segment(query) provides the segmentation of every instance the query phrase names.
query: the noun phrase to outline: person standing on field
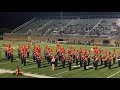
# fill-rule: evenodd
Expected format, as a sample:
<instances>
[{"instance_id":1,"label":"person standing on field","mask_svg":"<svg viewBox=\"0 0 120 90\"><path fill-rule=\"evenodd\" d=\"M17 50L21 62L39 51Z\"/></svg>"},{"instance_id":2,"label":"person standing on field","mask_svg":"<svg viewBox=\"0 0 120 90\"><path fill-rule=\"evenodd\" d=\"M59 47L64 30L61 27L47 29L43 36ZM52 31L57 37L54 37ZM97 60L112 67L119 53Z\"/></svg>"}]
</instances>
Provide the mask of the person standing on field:
<instances>
[{"instance_id":1,"label":"person standing on field","mask_svg":"<svg viewBox=\"0 0 120 90\"><path fill-rule=\"evenodd\" d=\"M55 65L55 59L53 55L52 57L52 61L51 59L52 67L52 71L54 71Z\"/></svg>"}]
</instances>

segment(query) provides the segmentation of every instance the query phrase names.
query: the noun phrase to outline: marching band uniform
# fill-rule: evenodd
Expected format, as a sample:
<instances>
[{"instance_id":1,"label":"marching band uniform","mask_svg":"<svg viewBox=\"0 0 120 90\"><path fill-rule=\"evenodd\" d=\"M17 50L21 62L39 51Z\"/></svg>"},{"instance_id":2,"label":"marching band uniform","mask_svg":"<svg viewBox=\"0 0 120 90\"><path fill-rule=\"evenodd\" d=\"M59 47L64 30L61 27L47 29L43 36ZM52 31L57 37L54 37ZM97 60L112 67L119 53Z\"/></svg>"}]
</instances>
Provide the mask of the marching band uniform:
<instances>
[{"instance_id":1,"label":"marching band uniform","mask_svg":"<svg viewBox=\"0 0 120 90\"><path fill-rule=\"evenodd\" d=\"M78 65L79 55L78 53L76 56L76 65Z\"/></svg>"},{"instance_id":2,"label":"marching band uniform","mask_svg":"<svg viewBox=\"0 0 120 90\"><path fill-rule=\"evenodd\" d=\"M88 67L90 64L90 53L88 56Z\"/></svg>"},{"instance_id":3,"label":"marching band uniform","mask_svg":"<svg viewBox=\"0 0 120 90\"><path fill-rule=\"evenodd\" d=\"M63 55L62 62L63 69L65 67L65 63L66 57L67 56Z\"/></svg>"},{"instance_id":4,"label":"marching band uniform","mask_svg":"<svg viewBox=\"0 0 120 90\"><path fill-rule=\"evenodd\" d=\"M38 68L41 67L41 61L42 57L40 53L39 53L37 57L37 60Z\"/></svg>"},{"instance_id":5,"label":"marching band uniform","mask_svg":"<svg viewBox=\"0 0 120 90\"><path fill-rule=\"evenodd\" d=\"M70 56L68 60L69 68L69 70L71 70L72 62L72 57Z\"/></svg>"},{"instance_id":6,"label":"marching band uniform","mask_svg":"<svg viewBox=\"0 0 120 90\"><path fill-rule=\"evenodd\" d=\"M99 58L97 54L96 59L94 62L95 64L95 70L97 70Z\"/></svg>"},{"instance_id":7,"label":"marching band uniform","mask_svg":"<svg viewBox=\"0 0 120 90\"><path fill-rule=\"evenodd\" d=\"M29 58L30 50L28 48L27 53L27 58Z\"/></svg>"},{"instance_id":8,"label":"marching band uniform","mask_svg":"<svg viewBox=\"0 0 120 90\"><path fill-rule=\"evenodd\" d=\"M113 55L113 64L115 64L116 59L116 55L114 53Z\"/></svg>"},{"instance_id":9,"label":"marching band uniform","mask_svg":"<svg viewBox=\"0 0 120 90\"><path fill-rule=\"evenodd\" d=\"M86 70L86 69L88 58L89 57L85 56L84 61L84 70Z\"/></svg>"},{"instance_id":10,"label":"marching band uniform","mask_svg":"<svg viewBox=\"0 0 120 90\"><path fill-rule=\"evenodd\" d=\"M109 65L109 69L111 69L111 66L112 58L111 55L108 61Z\"/></svg>"},{"instance_id":11,"label":"marching band uniform","mask_svg":"<svg viewBox=\"0 0 120 90\"><path fill-rule=\"evenodd\" d=\"M85 56L80 55L80 66L81 68L83 63L84 57Z\"/></svg>"},{"instance_id":12,"label":"marching band uniform","mask_svg":"<svg viewBox=\"0 0 120 90\"><path fill-rule=\"evenodd\" d=\"M25 67L26 65L26 60L27 56L26 53L23 53L23 63Z\"/></svg>"},{"instance_id":13,"label":"marching band uniform","mask_svg":"<svg viewBox=\"0 0 120 90\"><path fill-rule=\"evenodd\" d=\"M106 68L107 66L108 56L106 55L105 59L104 60L104 64Z\"/></svg>"},{"instance_id":14,"label":"marching band uniform","mask_svg":"<svg viewBox=\"0 0 120 90\"><path fill-rule=\"evenodd\" d=\"M33 55L33 60L35 63L35 53L34 51L32 57Z\"/></svg>"},{"instance_id":15,"label":"marching band uniform","mask_svg":"<svg viewBox=\"0 0 120 90\"><path fill-rule=\"evenodd\" d=\"M120 54L118 57L118 67L120 67Z\"/></svg>"},{"instance_id":16,"label":"marching band uniform","mask_svg":"<svg viewBox=\"0 0 120 90\"><path fill-rule=\"evenodd\" d=\"M52 71L54 71L55 63L55 59L53 55L51 62L52 66Z\"/></svg>"},{"instance_id":17,"label":"marching band uniform","mask_svg":"<svg viewBox=\"0 0 120 90\"><path fill-rule=\"evenodd\" d=\"M55 55L55 67L57 67L58 57L58 55Z\"/></svg>"}]
</instances>

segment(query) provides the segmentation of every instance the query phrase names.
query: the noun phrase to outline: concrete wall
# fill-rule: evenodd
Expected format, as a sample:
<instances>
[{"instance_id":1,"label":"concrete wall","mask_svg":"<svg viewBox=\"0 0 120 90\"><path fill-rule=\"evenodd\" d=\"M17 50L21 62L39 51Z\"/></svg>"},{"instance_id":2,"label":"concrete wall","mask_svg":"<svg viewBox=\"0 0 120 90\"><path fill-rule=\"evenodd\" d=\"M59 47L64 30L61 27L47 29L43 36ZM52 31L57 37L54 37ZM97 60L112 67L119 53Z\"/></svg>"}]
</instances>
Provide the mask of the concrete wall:
<instances>
[{"instance_id":1,"label":"concrete wall","mask_svg":"<svg viewBox=\"0 0 120 90\"><path fill-rule=\"evenodd\" d=\"M29 39L33 40L42 41L42 40L46 41L50 40L51 41L55 41L53 40L57 41L59 38L63 39L68 42L74 43L78 43L78 41L83 43L87 41L90 41L94 39L94 44L98 44L102 45L103 44L103 40L105 39L101 38L95 38L81 37L71 37L73 36L69 37L71 36L67 37L69 36L64 37L56 36L29 36L25 35L27 36L23 35L24 36L17 35L13 35L5 36L4 34L3 39L4 40L11 40L22 41L31 40ZM107 39L110 41L110 45L114 45L115 40L116 41L120 43L120 39Z\"/></svg>"}]
</instances>

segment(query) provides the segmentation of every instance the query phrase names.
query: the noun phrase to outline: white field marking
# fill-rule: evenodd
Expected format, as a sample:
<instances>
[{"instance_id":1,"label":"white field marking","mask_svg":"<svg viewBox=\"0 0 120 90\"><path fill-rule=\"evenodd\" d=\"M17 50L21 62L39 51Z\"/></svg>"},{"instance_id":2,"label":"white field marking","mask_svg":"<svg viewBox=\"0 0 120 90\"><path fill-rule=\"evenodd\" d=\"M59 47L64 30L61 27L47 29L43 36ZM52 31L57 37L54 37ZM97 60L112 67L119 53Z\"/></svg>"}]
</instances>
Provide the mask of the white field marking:
<instances>
[{"instance_id":1,"label":"white field marking","mask_svg":"<svg viewBox=\"0 0 120 90\"><path fill-rule=\"evenodd\" d=\"M60 77L56 77L58 78L62 78L62 76L58 76Z\"/></svg>"},{"instance_id":2,"label":"white field marking","mask_svg":"<svg viewBox=\"0 0 120 90\"><path fill-rule=\"evenodd\" d=\"M41 75L32 74L30 73L20 72L23 73L24 76L28 76L38 78L56 78L54 77L53 77ZM3 73L14 73L15 71L8 70L2 69L0 69L0 73L2 74Z\"/></svg>"},{"instance_id":3,"label":"white field marking","mask_svg":"<svg viewBox=\"0 0 120 90\"><path fill-rule=\"evenodd\" d=\"M62 74L67 72L69 71L66 71L56 74L50 76L54 76Z\"/></svg>"},{"instance_id":4,"label":"white field marking","mask_svg":"<svg viewBox=\"0 0 120 90\"><path fill-rule=\"evenodd\" d=\"M108 78L109 78L119 73L120 73L120 71L118 72L113 74L107 77Z\"/></svg>"},{"instance_id":5,"label":"white field marking","mask_svg":"<svg viewBox=\"0 0 120 90\"><path fill-rule=\"evenodd\" d=\"M46 76L33 74L27 73L23 74L23 75L32 77L39 78L56 78L54 77Z\"/></svg>"},{"instance_id":6,"label":"white field marking","mask_svg":"<svg viewBox=\"0 0 120 90\"><path fill-rule=\"evenodd\" d=\"M28 62L35 62L30 60L32 59L27 60L29 59L25 60Z\"/></svg>"},{"instance_id":7,"label":"white field marking","mask_svg":"<svg viewBox=\"0 0 120 90\"><path fill-rule=\"evenodd\" d=\"M77 65L71 67L76 67L74 68L79 67L81 66L79 65L75 66Z\"/></svg>"},{"instance_id":8,"label":"white field marking","mask_svg":"<svg viewBox=\"0 0 120 90\"><path fill-rule=\"evenodd\" d=\"M45 74L40 74L45 76L47 75ZM38 73L34 73L34 74L39 75Z\"/></svg>"}]
</instances>

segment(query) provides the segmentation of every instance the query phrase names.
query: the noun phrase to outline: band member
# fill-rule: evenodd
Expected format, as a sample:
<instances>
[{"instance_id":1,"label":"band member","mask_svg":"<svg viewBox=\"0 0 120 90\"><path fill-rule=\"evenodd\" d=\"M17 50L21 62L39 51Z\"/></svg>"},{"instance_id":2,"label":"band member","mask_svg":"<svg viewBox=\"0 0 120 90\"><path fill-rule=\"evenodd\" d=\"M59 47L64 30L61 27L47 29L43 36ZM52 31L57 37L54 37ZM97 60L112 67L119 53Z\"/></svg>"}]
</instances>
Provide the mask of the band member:
<instances>
[{"instance_id":1,"label":"band member","mask_svg":"<svg viewBox=\"0 0 120 90\"><path fill-rule=\"evenodd\" d=\"M88 59L88 57L89 56L85 55L84 62L84 70L86 70L87 63Z\"/></svg>"},{"instance_id":2,"label":"band member","mask_svg":"<svg viewBox=\"0 0 120 90\"><path fill-rule=\"evenodd\" d=\"M68 62L69 68L69 70L71 70L72 62L72 56L69 56Z\"/></svg>"},{"instance_id":3,"label":"band member","mask_svg":"<svg viewBox=\"0 0 120 90\"><path fill-rule=\"evenodd\" d=\"M58 52L59 60L60 62L62 58L62 52L60 51Z\"/></svg>"},{"instance_id":4,"label":"band member","mask_svg":"<svg viewBox=\"0 0 120 90\"><path fill-rule=\"evenodd\" d=\"M19 44L18 51L18 56L20 59L20 46Z\"/></svg>"},{"instance_id":5,"label":"band member","mask_svg":"<svg viewBox=\"0 0 120 90\"><path fill-rule=\"evenodd\" d=\"M116 59L116 55L114 53L113 55L113 64L115 64Z\"/></svg>"},{"instance_id":6,"label":"band member","mask_svg":"<svg viewBox=\"0 0 120 90\"><path fill-rule=\"evenodd\" d=\"M51 59L52 67L52 71L54 71L55 63L55 59L53 55L52 57L52 61Z\"/></svg>"},{"instance_id":7,"label":"band member","mask_svg":"<svg viewBox=\"0 0 120 90\"><path fill-rule=\"evenodd\" d=\"M34 51L32 57L33 55L33 60L35 63L35 53Z\"/></svg>"},{"instance_id":8,"label":"band member","mask_svg":"<svg viewBox=\"0 0 120 90\"><path fill-rule=\"evenodd\" d=\"M46 51L46 58L49 65L50 62L49 61L50 53L51 52Z\"/></svg>"},{"instance_id":9,"label":"band member","mask_svg":"<svg viewBox=\"0 0 120 90\"><path fill-rule=\"evenodd\" d=\"M102 54L100 58L101 60L101 65L103 65L103 62L105 58L106 57Z\"/></svg>"},{"instance_id":10,"label":"band member","mask_svg":"<svg viewBox=\"0 0 120 90\"><path fill-rule=\"evenodd\" d=\"M90 57L91 57L89 52L88 59L88 67L90 64Z\"/></svg>"},{"instance_id":11,"label":"band member","mask_svg":"<svg viewBox=\"0 0 120 90\"><path fill-rule=\"evenodd\" d=\"M35 59L36 63L37 63L38 51L36 51L35 54Z\"/></svg>"},{"instance_id":12,"label":"band member","mask_svg":"<svg viewBox=\"0 0 120 90\"><path fill-rule=\"evenodd\" d=\"M76 56L76 67L78 65L79 55L78 53Z\"/></svg>"},{"instance_id":13,"label":"band member","mask_svg":"<svg viewBox=\"0 0 120 90\"><path fill-rule=\"evenodd\" d=\"M110 70L111 68L112 57L110 56L108 61L109 67Z\"/></svg>"},{"instance_id":14,"label":"band member","mask_svg":"<svg viewBox=\"0 0 120 90\"><path fill-rule=\"evenodd\" d=\"M39 53L37 57L37 60L38 68L42 66L41 65L42 55Z\"/></svg>"},{"instance_id":15,"label":"band member","mask_svg":"<svg viewBox=\"0 0 120 90\"><path fill-rule=\"evenodd\" d=\"M57 67L58 59L58 55L55 55L55 67Z\"/></svg>"},{"instance_id":16,"label":"band member","mask_svg":"<svg viewBox=\"0 0 120 90\"><path fill-rule=\"evenodd\" d=\"M106 55L104 60L104 64L106 68L107 67L108 57L108 55Z\"/></svg>"},{"instance_id":17,"label":"band member","mask_svg":"<svg viewBox=\"0 0 120 90\"><path fill-rule=\"evenodd\" d=\"M10 53L10 57L12 63L13 61L13 48L11 48Z\"/></svg>"},{"instance_id":18,"label":"band member","mask_svg":"<svg viewBox=\"0 0 120 90\"><path fill-rule=\"evenodd\" d=\"M25 67L26 65L26 61L27 57L26 53L23 53L23 63Z\"/></svg>"},{"instance_id":19,"label":"band member","mask_svg":"<svg viewBox=\"0 0 120 90\"><path fill-rule=\"evenodd\" d=\"M95 59L95 53L93 57L92 55L93 67L95 67L95 61L96 57Z\"/></svg>"},{"instance_id":20,"label":"band member","mask_svg":"<svg viewBox=\"0 0 120 90\"><path fill-rule=\"evenodd\" d=\"M52 56L50 51L48 51L48 55L47 58L48 64L51 64L51 58Z\"/></svg>"},{"instance_id":21,"label":"band member","mask_svg":"<svg viewBox=\"0 0 120 90\"><path fill-rule=\"evenodd\" d=\"M47 50L44 51L45 60L47 60L47 56L46 58L47 54Z\"/></svg>"},{"instance_id":22,"label":"band member","mask_svg":"<svg viewBox=\"0 0 120 90\"><path fill-rule=\"evenodd\" d=\"M27 58L29 58L30 51L31 50L27 49Z\"/></svg>"},{"instance_id":23,"label":"band member","mask_svg":"<svg viewBox=\"0 0 120 90\"><path fill-rule=\"evenodd\" d=\"M120 53L117 59L118 59L118 67L120 67Z\"/></svg>"},{"instance_id":24,"label":"band member","mask_svg":"<svg viewBox=\"0 0 120 90\"><path fill-rule=\"evenodd\" d=\"M52 52L50 52L50 56L49 59L50 65L52 65L51 61L52 59L52 55L53 57Z\"/></svg>"},{"instance_id":25,"label":"band member","mask_svg":"<svg viewBox=\"0 0 120 90\"><path fill-rule=\"evenodd\" d=\"M12 44L14 44L14 40L12 40Z\"/></svg>"},{"instance_id":26,"label":"band member","mask_svg":"<svg viewBox=\"0 0 120 90\"><path fill-rule=\"evenodd\" d=\"M5 49L5 56L7 59L7 46Z\"/></svg>"},{"instance_id":27,"label":"band member","mask_svg":"<svg viewBox=\"0 0 120 90\"><path fill-rule=\"evenodd\" d=\"M65 66L66 56L64 55L63 54L62 61L62 65L64 69Z\"/></svg>"},{"instance_id":28,"label":"band member","mask_svg":"<svg viewBox=\"0 0 120 90\"><path fill-rule=\"evenodd\" d=\"M95 57L96 58L94 62L95 66L95 70L97 70L98 65L99 57L97 54Z\"/></svg>"},{"instance_id":29,"label":"band member","mask_svg":"<svg viewBox=\"0 0 120 90\"><path fill-rule=\"evenodd\" d=\"M11 51L9 47L7 54L7 59L10 60L11 56Z\"/></svg>"},{"instance_id":30,"label":"band member","mask_svg":"<svg viewBox=\"0 0 120 90\"><path fill-rule=\"evenodd\" d=\"M16 73L12 73L17 76L19 75L22 75L22 72L21 74L18 66L17 67L17 68L15 72Z\"/></svg>"},{"instance_id":31,"label":"band member","mask_svg":"<svg viewBox=\"0 0 120 90\"><path fill-rule=\"evenodd\" d=\"M23 64L23 51L21 50L20 54L21 64Z\"/></svg>"},{"instance_id":32,"label":"band member","mask_svg":"<svg viewBox=\"0 0 120 90\"><path fill-rule=\"evenodd\" d=\"M73 62L74 64L76 59L75 52L74 50L72 54L73 58Z\"/></svg>"},{"instance_id":33,"label":"band member","mask_svg":"<svg viewBox=\"0 0 120 90\"><path fill-rule=\"evenodd\" d=\"M84 57L84 55L81 54L80 57L79 61L80 59L80 66L81 68L83 63Z\"/></svg>"}]
</instances>

